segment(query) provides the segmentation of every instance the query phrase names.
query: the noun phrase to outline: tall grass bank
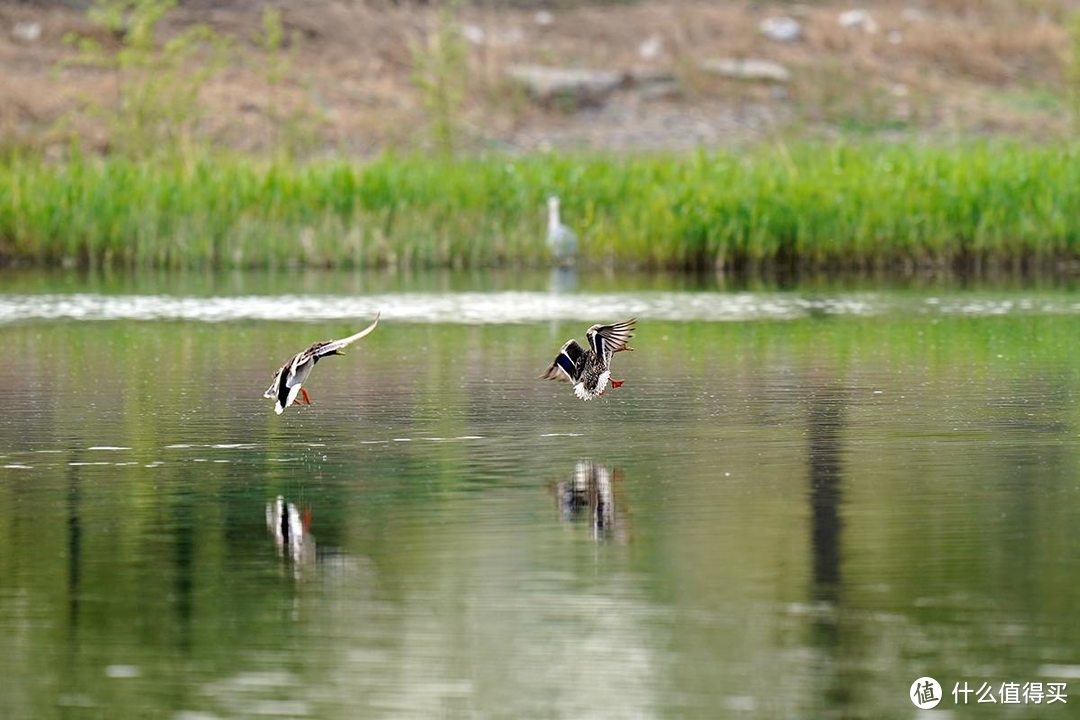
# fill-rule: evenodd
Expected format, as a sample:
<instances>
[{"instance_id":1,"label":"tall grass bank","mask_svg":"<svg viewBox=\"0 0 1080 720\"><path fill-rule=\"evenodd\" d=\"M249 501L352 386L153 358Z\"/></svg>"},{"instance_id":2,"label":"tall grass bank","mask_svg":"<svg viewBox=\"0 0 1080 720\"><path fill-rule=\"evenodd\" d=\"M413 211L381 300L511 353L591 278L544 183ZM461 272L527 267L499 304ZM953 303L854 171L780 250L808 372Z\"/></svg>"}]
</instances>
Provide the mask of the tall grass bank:
<instances>
[{"instance_id":1,"label":"tall grass bank","mask_svg":"<svg viewBox=\"0 0 1080 720\"><path fill-rule=\"evenodd\" d=\"M155 162L79 156L60 164L18 155L0 162L0 253L7 262L44 265L63 264L172 267L379 266L448 267L539 266L549 262L544 241L545 199L552 193L561 197L564 219L581 237L581 263L620 266L689 268L720 267L858 268L955 264L1032 264L1075 258L1080 234L1080 153L1077 148L984 144L945 148L908 145L779 146L746 153L708 152L677 156L493 156L465 159L385 156L367 163L266 161L215 153Z\"/></svg>"}]
</instances>

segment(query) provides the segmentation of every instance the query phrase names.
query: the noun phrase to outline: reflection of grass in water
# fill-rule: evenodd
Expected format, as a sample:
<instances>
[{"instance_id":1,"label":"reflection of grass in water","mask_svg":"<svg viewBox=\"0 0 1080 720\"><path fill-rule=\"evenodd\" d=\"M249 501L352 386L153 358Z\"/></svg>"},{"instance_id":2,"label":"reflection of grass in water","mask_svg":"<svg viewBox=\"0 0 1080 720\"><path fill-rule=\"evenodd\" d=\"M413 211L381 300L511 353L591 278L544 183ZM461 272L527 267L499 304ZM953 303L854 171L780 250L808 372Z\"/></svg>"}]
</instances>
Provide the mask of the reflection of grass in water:
<instances>
[{"instance_id":1,"label":"reflection of grass in water","mask_svg":"<svg viewBox=\"0 0 1080 720\"><path fill-rule=\"evenodd\" d=\"M1078 233L1070 218L1080 215L1080 168L1074 150L980 143L951 149L906 145L843 144L682 156L492 157L457 160L386 156L361 166L342 162L294 163L288 160L266 163L224 155L202 155L156 162L76 157L63 166L20 156L0 164L0 249L13 258L42 262L182 267L367 266L446 267L544 264L543 199L554 191L563 198L567 219L581 231L586 262L645 266L696 267L722 266L873 267L946 263L1001 264L1044 261L1069 255L1075 248Z\"/></svg>"}]
</instances>

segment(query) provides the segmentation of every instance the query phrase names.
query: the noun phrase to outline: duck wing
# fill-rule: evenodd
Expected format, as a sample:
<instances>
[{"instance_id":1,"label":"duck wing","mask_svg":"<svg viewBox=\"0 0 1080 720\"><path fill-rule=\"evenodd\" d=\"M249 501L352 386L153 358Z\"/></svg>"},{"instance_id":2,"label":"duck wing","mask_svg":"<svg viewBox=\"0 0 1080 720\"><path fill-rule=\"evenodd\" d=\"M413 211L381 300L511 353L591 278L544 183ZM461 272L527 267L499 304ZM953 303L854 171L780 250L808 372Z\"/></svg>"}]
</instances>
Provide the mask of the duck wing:
<instances>
[{"instance_id":1,"label":"duck wing","mask_svg":"<svg viewBox=\"0 0 1080 720\"><path fill-rule=\"evenodd\" d=\"M636 317L625 321L608 325L593 325L587 330L586 335L593 352L607 364L614 352L626 349L630 349L627 344L636 326Z\"/></svg>"},{"instance_id":2,"label":"duck wing","mask_svg":"<svg viewBox=\"0 0 1080 720\"><path fill-rule=\"evenodd\" d=\"M337 354L342 349L356 341L364 337L375 329L379 321L379 313L377 313L375 319L369 326L357 333L345 338L318 343L309 348L308 352L312 353L313 357L318 358L330 354Z\"/></svg>"},{"instance_id":3,"label":"duck wing","mask_svg":"<svg viewBox=\"0 0 1080 720\"><path fill-rule=\"evenodd\" d=\"M290 388L305 382L315 364L321 358L327 355L342 354L341 349L362 338L374 330L378 324L379 318L378 313L373 323L363 330L355 334L342 339L316 342L308 348L295 356L282 370L286 375L285 386Z\"/></svg>"},{"instance_id":4,"label":"duck wing","mask_svg":"<svg viewBox=\"0 0 1080 720\"><path fill-rule=\"evenodd\" d=\"M284 387L291 388L299 385L305 382L318 359L325 353L317 354L318 349L327 343L315 343L311 347L294 357L289 366L286 372Z\"/></svg>"},{"instance_id":5,"label":"duck wing","mask_svg":"<svg viewBox=\"0 0 1080 720\"><path fill-rule=\"evenodd\" d=\"M276 372L270 385L263 395L264 398L272 399L276 397L279 384L282 373L287 372L287 366L284 366Z\"/></svg>"},{"instance_id":6,"label":"duck wing","mask_svg":"<svg viewBox=\"0 0 1080 720\"><path fill-rule=\"evenodd\" d=\"M562 345L559 353L554 361L541 376L542 379L566 379L572 382L577 382L586 363L586 351L572 338Z\"/></svg>"}]
</instances>

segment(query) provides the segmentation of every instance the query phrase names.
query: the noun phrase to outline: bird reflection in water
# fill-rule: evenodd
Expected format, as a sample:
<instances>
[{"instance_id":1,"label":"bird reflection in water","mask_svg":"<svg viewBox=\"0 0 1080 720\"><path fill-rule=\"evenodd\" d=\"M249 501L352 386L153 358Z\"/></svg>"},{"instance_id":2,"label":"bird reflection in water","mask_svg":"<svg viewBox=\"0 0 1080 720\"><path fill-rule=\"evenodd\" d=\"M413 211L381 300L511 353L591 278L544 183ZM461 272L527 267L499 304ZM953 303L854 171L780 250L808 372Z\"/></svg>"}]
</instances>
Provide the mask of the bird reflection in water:
<instances>
[{"instance_id":1,"label":"bird reflection in water","mask_svg":"<svg viewBox=\"0 0 1080 720\"><path fill-rule=\"evenodd\" d=\"M573 475L570 479L557 482L555 488L556 498L561 517L566 523L589 523L592 538L596 541L613 540L621 544L629 540L629 523L620 491L622 476L621 468L613 470L588 460L577 461Z\"/></svg>"},{"instance_id":2,"label":"bird reflection in water","mask_svg":"<svg viewBox=\"0 0 1080 720\"><path fill-rule=\"evenodd\" d=\"M571 266L558 266L551 269L549 274L548 289L551 294L567 294L576 291L578 286L578 274L576 268Z\"/></svg>"},{"instance_id":3,"label":"bird reflection in water","mask_svg":"<svg viewBox=\"0 0 1080 720\"><path fill-rule=\"evenodd\" d=\"M313 564L317 561L316 540L309 530L311 521L310 510L306 509L302 513L295 503L287 502L279 495L275 500L266 504L266 517L267 529L274 539L280 556L289 558L296 566Z\"/></svg>"}]
</instances>

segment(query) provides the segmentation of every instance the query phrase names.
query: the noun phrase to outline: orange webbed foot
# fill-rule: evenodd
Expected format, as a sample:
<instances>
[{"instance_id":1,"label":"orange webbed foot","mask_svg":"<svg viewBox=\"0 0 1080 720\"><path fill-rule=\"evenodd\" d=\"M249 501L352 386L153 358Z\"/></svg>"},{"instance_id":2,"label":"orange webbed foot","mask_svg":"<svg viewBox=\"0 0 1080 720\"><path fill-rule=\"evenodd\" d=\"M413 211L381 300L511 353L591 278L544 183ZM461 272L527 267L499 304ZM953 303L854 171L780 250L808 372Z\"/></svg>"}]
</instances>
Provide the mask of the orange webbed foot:
<instances>
[{"instance_id":1,"label":"orange webbed foot","mask_svg":"<svg viewBox=\"0 0 1080 720\"><path fill-rule=\"evenodd\" d=\"M624 380L615 380L613 379L610 381L613 388L619 388L624 384Z\"/></svg>"}]
</instances>

